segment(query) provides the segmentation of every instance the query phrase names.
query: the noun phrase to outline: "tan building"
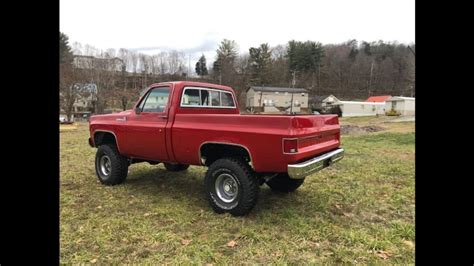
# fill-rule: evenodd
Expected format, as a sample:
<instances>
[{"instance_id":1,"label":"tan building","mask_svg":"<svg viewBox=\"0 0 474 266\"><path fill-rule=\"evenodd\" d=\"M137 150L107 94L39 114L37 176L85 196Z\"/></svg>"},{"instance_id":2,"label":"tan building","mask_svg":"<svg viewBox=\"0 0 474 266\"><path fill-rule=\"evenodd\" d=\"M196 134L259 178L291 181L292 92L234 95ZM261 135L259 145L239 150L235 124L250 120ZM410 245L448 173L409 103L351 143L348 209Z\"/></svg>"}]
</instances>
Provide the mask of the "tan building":
<instances>
[{"instance_id":1,"label":"tan building","mask_svg":"<svg viewBox=\"0 0 474 266\"><path fill-rule=\"evenodd\" d=\"M292 109L293 112L308 112L308 90L301 88L266 87L256 86L252 86L247 89L246 104L246 108L251 112L277 113L288 112ZM293 98L293 108L291 108L291 102Z\"/></svg>"},{"instance_id":2,"label":"tan building","mask_svg":"<svg viewBox=\"0 0 474 266\"><path fill-rule=\"evenodd\" d=\"M90 56L74 55L73 64L76 68L85 69L98 69L112 71L121 71L123 70L125 66L123 62L120 58L101 58Z\"/></svg>"}]
</instances>

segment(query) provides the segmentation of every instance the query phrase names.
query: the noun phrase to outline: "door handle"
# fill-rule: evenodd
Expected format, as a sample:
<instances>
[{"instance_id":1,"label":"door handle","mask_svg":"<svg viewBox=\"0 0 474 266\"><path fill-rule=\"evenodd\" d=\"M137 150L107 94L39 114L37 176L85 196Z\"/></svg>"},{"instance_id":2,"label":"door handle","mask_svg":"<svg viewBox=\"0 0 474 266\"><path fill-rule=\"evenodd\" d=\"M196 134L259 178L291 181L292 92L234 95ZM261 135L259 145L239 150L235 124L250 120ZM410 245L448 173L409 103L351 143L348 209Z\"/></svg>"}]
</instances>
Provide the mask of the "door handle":
<instances>
[{"instance_id":1,"label":"door handle","mask_svg":"<svg viewBox=\"0 0 474 266\"><path fill-rule=\"evenodd\" d=\"M169 117L167 116L160 116L159 118L163 119L167 119Z\"/></svg>"},{"instance_id":2,"label":"door handle","mask_svg":"<svg viewBox=\"0 0 474 266\"><path fill-rule=\"evenodd\" d=\"M122 117L124 118L116 118L116 121L126 121L127 120L126 117Z\"/></svg>"}]
</instances>

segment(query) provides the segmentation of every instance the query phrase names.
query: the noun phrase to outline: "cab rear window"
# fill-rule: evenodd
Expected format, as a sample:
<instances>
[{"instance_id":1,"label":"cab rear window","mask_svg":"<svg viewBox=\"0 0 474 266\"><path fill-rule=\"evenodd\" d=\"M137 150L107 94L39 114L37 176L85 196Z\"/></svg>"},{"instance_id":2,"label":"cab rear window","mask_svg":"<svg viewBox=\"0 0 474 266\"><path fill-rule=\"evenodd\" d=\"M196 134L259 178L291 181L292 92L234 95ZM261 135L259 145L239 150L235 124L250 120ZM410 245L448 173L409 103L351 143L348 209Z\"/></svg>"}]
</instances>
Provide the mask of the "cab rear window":
<instances>
[{"instance_id":1,"label":"cab rear window","mask_svg":"<svg viewBox=\"0 0 474 266\"><path fill-rule=\"evenodd\" d=\"M181 102L181 107L193 107L216 108L235 108L235 102L232 93L221 90L212 89L204 88L190 87L186 87L183 91Z\"/></svg>"}]
</instances>

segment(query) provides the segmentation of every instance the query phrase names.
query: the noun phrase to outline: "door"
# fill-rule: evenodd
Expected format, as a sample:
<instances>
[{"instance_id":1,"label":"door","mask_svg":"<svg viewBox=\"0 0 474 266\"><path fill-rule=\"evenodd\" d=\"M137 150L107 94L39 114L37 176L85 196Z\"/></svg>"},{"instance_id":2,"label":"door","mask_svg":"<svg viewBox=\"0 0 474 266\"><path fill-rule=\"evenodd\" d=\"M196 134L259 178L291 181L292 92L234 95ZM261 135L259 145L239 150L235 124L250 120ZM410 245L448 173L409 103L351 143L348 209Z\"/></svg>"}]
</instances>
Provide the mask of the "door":
<instances>
[{"instance_id":1,"label":"door","mask_svg":"<svg viewBox=\"0 0 474 266\"><path fill-rule=\"evenodd\" d=\"M127 128L123 133L127 141L127 153L130 157L158 161L165 161L169 159L166 147L166 138L165 129L168 119L168 111L170 87L157 87L148 91L137 107L138 112L134 110L127 119Z\"/></svg>"}]
</instances>

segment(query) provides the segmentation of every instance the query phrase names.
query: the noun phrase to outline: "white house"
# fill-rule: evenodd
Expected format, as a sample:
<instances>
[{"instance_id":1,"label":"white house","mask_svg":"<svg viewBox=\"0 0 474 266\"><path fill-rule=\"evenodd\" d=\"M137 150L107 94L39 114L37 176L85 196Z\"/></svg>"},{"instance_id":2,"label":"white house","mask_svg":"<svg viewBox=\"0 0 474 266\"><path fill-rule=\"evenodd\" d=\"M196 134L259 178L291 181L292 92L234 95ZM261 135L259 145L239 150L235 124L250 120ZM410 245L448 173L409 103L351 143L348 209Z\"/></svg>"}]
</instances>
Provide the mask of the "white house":
<instances>
[{"instance_id":1,"label":"white house","mask_svg":"<svg viewBox=\"0 0 474 266\"><path fill-rule=\"evenodd\" d=\"M292 88L272 87L252 86L247 89L246 94L246 106L247 110L268 113L279 113L292 110L294 112L304 112L308 111L308 90L301 88ZM292 103L293 101L293 107L291 108Z\"/></svg>"},{"instance_id":2,"label":"white house","mask_svg":"<svg viewBox=\"0 0 474 266\"><path fill-rule=\"evenodd\" d=\"M321 111L322 110L336 102L340 100L333 95L324 95L320 96L313 96L309 98L310 106L313 110Z\"/></svg>"},{"instance_id":3,"label":"white house","mask_svg":"<svg viewBox=\"0 0 474 266\"><path fill-rule=\"evenodd\" d=\"M387 111L394 110L398 112L402 115L415 115L415 98L413 97L409 97L395 96L386 100L385 105L386 112Z\"/></svg>"},{"instance_id":4,"label":"white house","mask_svg":"<svg viewBox=\"0 0 474 266\"><path fill-rule=\"evenodd\" d=\"M385 102L371 102L349 101L338 101L338 102L331 104L335 106L339 106L343 117L364 116L374 116L378 114L380 115L385 114Z\"/></svg>"}]
</instances>

